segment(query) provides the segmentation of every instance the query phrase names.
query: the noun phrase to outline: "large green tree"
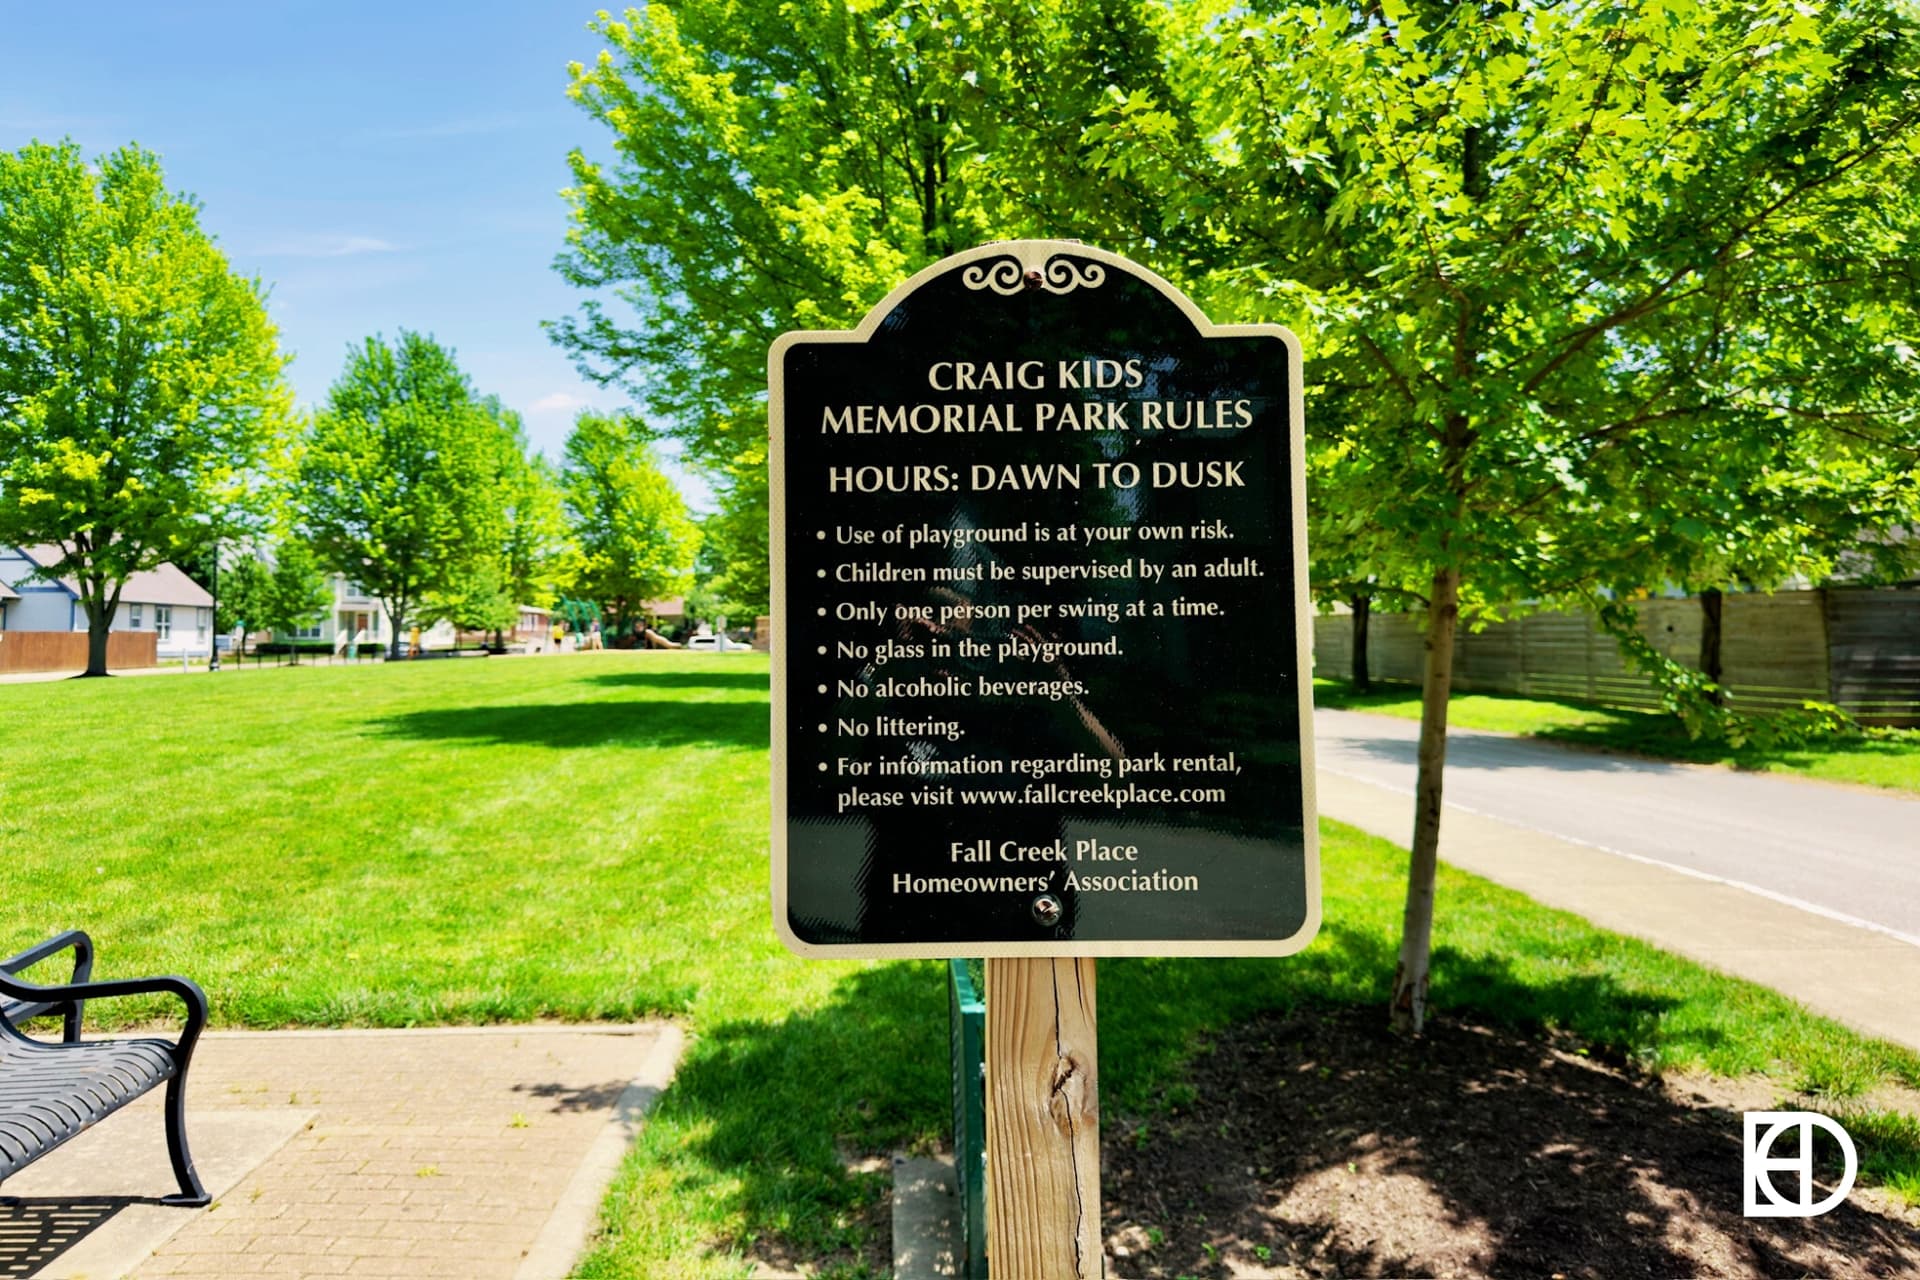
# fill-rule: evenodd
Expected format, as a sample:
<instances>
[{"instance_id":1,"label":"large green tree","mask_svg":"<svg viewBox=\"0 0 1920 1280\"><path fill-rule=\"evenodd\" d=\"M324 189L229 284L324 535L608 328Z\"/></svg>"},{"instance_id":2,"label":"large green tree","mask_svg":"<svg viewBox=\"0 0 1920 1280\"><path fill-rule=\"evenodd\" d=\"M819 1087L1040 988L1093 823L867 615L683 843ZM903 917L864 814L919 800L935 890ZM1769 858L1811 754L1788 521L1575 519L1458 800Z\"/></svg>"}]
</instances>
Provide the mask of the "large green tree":
<instances>
[{"instance_id":1,"label":"large green tree","mask_svg":"<svg viewBox=\"0 0 1920 1280\"><path fill-rule=\"evenodd\" d=\"M500 481L519 449L513 426L496 404L479 398L451 352L426 335L403 330L392 344L374 336L350 351L347 365L312 422L300 449L296 483L297 518L322 567L360 582L380 602L390 624L391 655L398 658L402 637L429 595L456 591L477 565L498 554L506 531Z\"/></svg>"},{"instance_id":2,"label":"large green tree","mask_svg":"<svg viewBox=\"0 0 1920 1280\"><path fill-rule=\"evenodd\" d=\"M610 161L576 150L570 157L572 226L557 268L585 292L579 312L550 327L589 378L623 386L674 436L713 485L722 516L709 526L729 567L731 593L750 600L767 595L765 361L771 340L789 329L848 327L906 276L931 261L999 234L1014 211L974 179L978 141L993 125L991 27L966 6L897 0L851 6L839 0L694 0L602 17L593 25L608 47L593 65L574 65L569 94L613 135Z\"/></svg>"},{"instance_id":3,"label":"large green tree","mask_svg":"<svg viewBox=\"0 0 1920 1280\"><path fill-rule=\"evenodd\" d=\"M580 415L566 444L561 481L579 561L575 590L599 602L621 632L638 616L642 603L685 591L692 583L691 571L700 545L700 530L688 514L683 498L654 460L647 431L636 418L586 413Z\"/></svg>"},{"instance_id":4,"label":"large green tree","mask_svg":"<svg viewBox=\"0 0 1920 1280\"><path fill-rule=\"evenodd\" d=\"M569 573L571 560L556 471L542 455L529 452L520 416L491 395L481 402L482 409L498 426L489 438L491 453L481 478L490 491L487 500L497 517L493 543L475 542L473 553L444 584L423 598L422 620L445 618L463 629L494 633L496 640L516 624L522 604L546 605L553 599Z\"/></svg>"},{"instance_id":5,"label":"large green tree","mask_svg":"<svg viewBox=\"0 0 1920 1280\"><path fill-rule=\"evenodd\" d=\"M1911 9L1885 2L1812 7L1775 0L1670 0L1623 6L1385 1L1371 6L1208 3L1157 10L1158 75L1111 82L1107 107L1085 127L1058 216L1183 278L1219 319L1284 319L1303 329L1313 370L1314 525L1328 563L1366 574L1425 610L1427 648L1414 841L1393 1016L1414 1031L1424 1017L1453 642L1462 609L1517 600L1591 599L1735 572L1755 582L1818 566L1861 533L1898 520L1912 495L1916 437L1916 149L1920 134L1920 40ZM1151 221L1102 220L1104 182L1163 193ZM1059 8L1044 47L1063 57L1097 3Z\"/></svg>"},{"instance_id":6,"label":"large green tree","mask_svg":"<svg viewBox=\"0 0 1920 1280\"><path fill-rule=\"evenodd\" d=\"M202 225L193 199L167 190L157 156L129 145L88 164L75 146L35 144L0 156L0 542L54 544L61 554L46 570L77 583L90 634L86 675L106 675L107 638L125 581L135 573L194 551L249 498L249 479L284 440L290 401L282 375L284 364L258 282L237 275Z\"/></svg>"}]
</instances>

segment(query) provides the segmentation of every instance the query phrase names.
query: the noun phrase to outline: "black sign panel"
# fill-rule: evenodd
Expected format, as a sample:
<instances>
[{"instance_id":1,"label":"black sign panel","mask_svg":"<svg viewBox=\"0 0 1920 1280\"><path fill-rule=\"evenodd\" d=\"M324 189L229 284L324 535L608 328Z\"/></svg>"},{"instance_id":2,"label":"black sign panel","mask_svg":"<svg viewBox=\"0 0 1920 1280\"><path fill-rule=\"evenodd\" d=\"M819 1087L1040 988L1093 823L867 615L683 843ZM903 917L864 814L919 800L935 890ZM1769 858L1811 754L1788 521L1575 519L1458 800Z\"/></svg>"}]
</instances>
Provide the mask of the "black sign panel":
<instances>
[{"instance_id":1,"label":"black sign panel","mask_svg":"<svg viewBox=\"0 0 1920 1280\"><path fill-rule=\"evenodd\" d=\"M919 274L850 333L788 333L771 350L774 602L774 915L783 939L803 954L1280 954L1306 945L1319 920L1307 664L1299 346L1274 326L1214 327L1168 283L1119 257L1068 242L1006 242L955 256Z\"/></svg>"}]
</instances>

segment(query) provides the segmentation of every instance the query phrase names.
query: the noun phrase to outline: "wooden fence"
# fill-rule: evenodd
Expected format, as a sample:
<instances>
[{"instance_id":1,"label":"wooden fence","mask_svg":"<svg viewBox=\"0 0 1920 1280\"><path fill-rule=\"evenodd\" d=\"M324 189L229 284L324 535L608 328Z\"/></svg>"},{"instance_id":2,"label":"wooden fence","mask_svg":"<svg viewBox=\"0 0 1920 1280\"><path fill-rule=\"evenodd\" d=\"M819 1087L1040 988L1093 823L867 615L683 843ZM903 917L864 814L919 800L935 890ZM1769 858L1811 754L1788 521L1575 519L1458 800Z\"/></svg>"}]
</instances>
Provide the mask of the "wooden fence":
<instances>
[{"instance_id":1,"label":"wooden fence","mask_svg":"<svg viewBox=\"0 0 1920 1280\"><path fill-rule=\"evenodd\" d=\"M1796 707L1806 700L1831 702L1868 724L1920 724L1920 590L1830 588L1770 594L1727 594L1722 598L1721 681L1742 705L1760 708ZM1635 707L1654 707L1659 700L1649 680L1623 663L1615 643L1586 612L1534 613L1472 632L1462 627L1455 646L1455 688L1470 691L1506 692ZM1423 668L1422 614L1374 613L1370 620L1368 650L1370 673L1378 679L1419 682ZM1642 633L1659 652L1690 666L1698 666L1703 614L1697 598L1645 600L1637 606ZM1344 614L1315 617L1315 663L1321 674L1345 679L1351 671L1352 618Z\"/></svg>"},{"instance_id":2,"label":"wooden fence","mask_svg":"<svg viewBox=\"0 0 1920 1280\"><path fill-rule=\"evenodd\" d=\"M81 632L0 631L0 673L64 671L84 671L87 665L89 635ZM111 632L108 637L108 666L117 670L157 666L157 633L146 632Z\"/></svg>"}]
</instances>

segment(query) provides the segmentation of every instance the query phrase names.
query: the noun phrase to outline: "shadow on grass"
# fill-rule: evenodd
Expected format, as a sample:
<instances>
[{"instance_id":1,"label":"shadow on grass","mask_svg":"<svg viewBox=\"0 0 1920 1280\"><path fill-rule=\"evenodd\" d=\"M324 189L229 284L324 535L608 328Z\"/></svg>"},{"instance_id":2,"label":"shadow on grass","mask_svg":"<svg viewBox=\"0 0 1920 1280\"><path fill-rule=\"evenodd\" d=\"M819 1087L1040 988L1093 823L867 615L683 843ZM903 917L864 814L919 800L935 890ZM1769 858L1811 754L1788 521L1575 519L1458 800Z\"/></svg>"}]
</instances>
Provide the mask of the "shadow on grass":
<instances>
[{"instance_id":1,"label":"shadow on grass","mask_svg":"<svg viewBox=\"0 0 1920 1280\"><path fill-rule=\"evenodd\" d=\"M1678 1032L1663 1023L1664 1016L1680 1006L1680 1000L1624 987L1611 973L1574 973L1548 983L1530 982L1516 975L1511 961L1501 956L1463 953L1443 945L1433 950L1431 974L1439 1009L1434 1017L1478 1019L1515 1032L1564 1031L1623 1065L1657 1044L1683 1058L1705 1057L1725 1040L1722 1031L1697 1025Z\"/></svg>"},{"instance_id":2,"label":"shadow on grass","mask_svg":"<svg viewBox=\"0 0 1920 1280\"><path fill-rule=\"evenodd\" d=\"M1219 1027L1262 1012L1304 1005L1372 1008L1384 1028L1397 948L1385 934L1329 923L1306 951L1282 960L1162 958L1105 961L1100 970L1103 1059L1103 1096L1110 1111L1139 1111L1178 1069L1201 1039ZM1664 1017L1680 1003L1675 999L1630 989L1606 973L1571 973L1546 983L1526 980L1504 957L1465 953L1442 945L1433 951L1431 994L1434 1021L1481 1021L1525 1035L1561 1033L1623 1065L1656 1047L1684 1060L1705 1057L1725 1036L1711 1025L1672 1026Z\"/></svg>"},{"instance_id":3,"label":"shadow on grass","mask_svg":"<svg viewBox=\"0 0 1920 1280\"><path fill-rule=\"evenodd\" d=\"M382 737L422 740L460 741L555 748L719 746L765 748L770 736L769 708L761 702L699 702L635 699L578 703L517 704L439 708L404 713L378 721L372 731Z\"/></svg>"},{"instance_id":4,"label":"shadow on grass","mask_svg":"<svg viewBox=\"0 0 1920 1280\"><path fill-rule=\"evenodd\" d=\"M597 673L587 678L589 682L611 687L629 687L663 689L683 689L706 688L752 690L766 693L770 688L770 674L765 671L712 671L659 670Z\"/></svg>"},{"instance_id":5,"label":"shadow on grass","mask_svg":"<svg viewBox=\"0 0 1920 1280\"><path fill-rule=\"evenodd\" d=\"M690 1134L689 1149L718 1179L736 1186L742 1238L718 1242L776 1265L839 1263L857 1273L863 1260L878 1275L885 1275L884 1236L861 1230L860 1220L883 1207L888 1175L849 1172L847 1156L865 1152L881 1153L942 1137L948 1110L946 998L942 968L935 962L903 962L854 973L839 984L825 1006L774 1022L736 1021L705 1029L692 1045L650 1124Z\"/></svg>"}]
</instances>

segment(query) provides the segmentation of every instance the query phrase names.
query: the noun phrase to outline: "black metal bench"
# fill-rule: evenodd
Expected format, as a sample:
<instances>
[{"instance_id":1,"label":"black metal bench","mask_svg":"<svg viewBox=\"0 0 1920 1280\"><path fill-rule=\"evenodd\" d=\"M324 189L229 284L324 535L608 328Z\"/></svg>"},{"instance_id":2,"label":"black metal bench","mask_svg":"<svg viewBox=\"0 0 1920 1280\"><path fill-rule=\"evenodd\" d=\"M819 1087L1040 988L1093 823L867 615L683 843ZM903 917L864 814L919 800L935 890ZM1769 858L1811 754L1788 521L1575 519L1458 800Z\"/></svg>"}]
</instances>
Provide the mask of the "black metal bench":
<instances>
[{"instance_id":1,"label":"black metal bench","mask_svg":"<svg viewBox=\"0 0 1920 1280\"><path fill-rule=\"evenodd\" d=\"M0 963L0 1182L159 1085L166 1083L166 1131L170 1158L181 1192L164 1198L168 1204L199 1206L210 1202L191 1161L185 1130L184 1097L186 1070L209 1009L200 987L181 976L91 982L94 945L85 933L71 930ZM177 995L185 1005L186 1017L177 1041L142 1038L81 1041L82 1010L89 1000L153 992ZM73 970L68 982L52 985L29 982L19 973L64 951L73 952ZM64 1033L58 1042L30 1038L19 1027L31 1018L62 1017Z\"/></svg>"}]
</instances>

